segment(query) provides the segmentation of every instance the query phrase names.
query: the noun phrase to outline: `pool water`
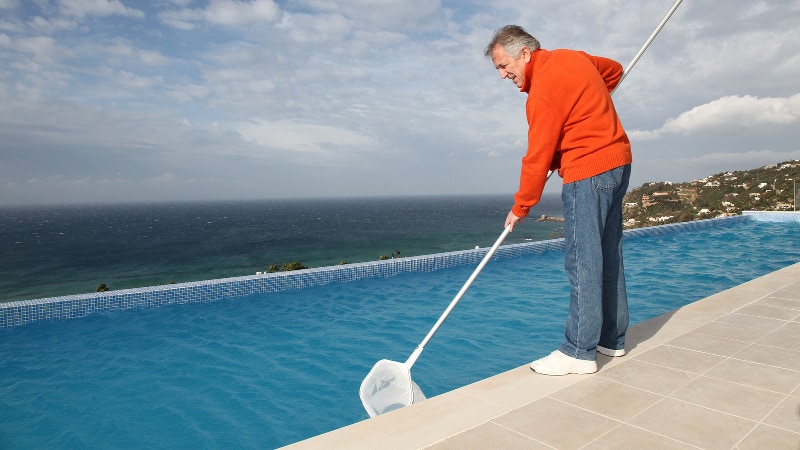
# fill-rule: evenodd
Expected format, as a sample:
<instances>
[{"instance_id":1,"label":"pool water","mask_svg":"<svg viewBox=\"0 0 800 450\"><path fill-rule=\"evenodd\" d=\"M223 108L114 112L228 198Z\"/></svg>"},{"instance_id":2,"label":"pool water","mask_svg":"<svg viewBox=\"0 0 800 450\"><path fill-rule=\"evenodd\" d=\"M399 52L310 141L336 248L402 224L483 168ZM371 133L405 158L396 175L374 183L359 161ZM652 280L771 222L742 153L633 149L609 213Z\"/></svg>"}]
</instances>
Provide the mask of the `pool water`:
<instances>
[{"instance_id":1,"label":"pool water","mask_svg":"<svg viewBox=\"0 0 800 450\"><path fill-rule=\"evenodd\" d=\"M109 314L55 323L39 323L0 331L0 448L269 448L281 446L368 418L358 399L358 386L378 359L406 360L475 268L461 267L429 273L404 273L391 278L370 279L206 304L194 304ZM563 270L563 252L553 252L491 261L416 362L411 374L428 398L518 366L551 352L561 340L568 304L568 287ZM640 322L800 260L800 223L765 223L749 221L697 230L626 239L624 245L632 324Z\"/></svg>"}]
</instances>

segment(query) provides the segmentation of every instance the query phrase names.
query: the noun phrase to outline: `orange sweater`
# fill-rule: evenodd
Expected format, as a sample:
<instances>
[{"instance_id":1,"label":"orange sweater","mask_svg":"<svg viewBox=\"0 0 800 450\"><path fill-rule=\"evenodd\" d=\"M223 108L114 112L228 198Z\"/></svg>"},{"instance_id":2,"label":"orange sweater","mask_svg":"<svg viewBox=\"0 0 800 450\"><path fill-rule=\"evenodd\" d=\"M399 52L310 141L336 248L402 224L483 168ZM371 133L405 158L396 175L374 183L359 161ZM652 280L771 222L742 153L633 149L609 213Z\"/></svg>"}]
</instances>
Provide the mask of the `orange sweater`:
<instances>
[{"instance_id":1,"label":"orange sweater","mask_svg":"<svg viewBox=\"0 0 800 450\"><path fill-rule=\"evenodd\" d=\"M549 51L540 49L534 52L526 66L525 81L520 91L528 93L526 112L529 127L527 152L522 161L520 185L512 212L519 217L524 217L540 199L547 177L548 170L558 170L564 184L585 179L632 162L630 143L615 110L610 93L622 78L623 70L620 64L610 59L592 56L584 52L564 49Z\"/></svg>"}]
</instances>

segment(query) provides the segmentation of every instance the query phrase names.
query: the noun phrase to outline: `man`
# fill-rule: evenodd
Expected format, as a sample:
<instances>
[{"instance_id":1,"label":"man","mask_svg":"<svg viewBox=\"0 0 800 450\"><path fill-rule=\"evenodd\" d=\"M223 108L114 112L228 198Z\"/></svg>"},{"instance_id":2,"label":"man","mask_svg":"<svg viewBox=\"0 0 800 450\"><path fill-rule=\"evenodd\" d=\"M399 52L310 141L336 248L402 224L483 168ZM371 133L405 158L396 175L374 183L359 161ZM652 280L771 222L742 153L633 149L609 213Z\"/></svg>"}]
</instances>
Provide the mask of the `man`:
<instances>
[{"instance_id":1,"label":"man","mask_svg":"<svg viewBox=\"0 0 800 450\"><path fill-rule=\"evenodd\" d=\"M531 208L539 201L550 170L557 171L563 179L562 194L566 252L565 267L570 286L570 308L565 330L565 339L557 351L530 364L535 372L549 375L584 374L597 372L596 352L611 356L623 356L628 320L628 308L622 258L622 204L629 180L632 158L629 141L614 108L610 93L622 78L623 70L619 63L579 51L562 49L550 51L540 48L539 42L519 26L510 25L497 30L485 52L504 79L508 78L523 92L527 93L528 149L523 158L519 189L514 198L515 202L505 221L505 226L513 228L527 216Z\"/></svg>"}]
</instances>

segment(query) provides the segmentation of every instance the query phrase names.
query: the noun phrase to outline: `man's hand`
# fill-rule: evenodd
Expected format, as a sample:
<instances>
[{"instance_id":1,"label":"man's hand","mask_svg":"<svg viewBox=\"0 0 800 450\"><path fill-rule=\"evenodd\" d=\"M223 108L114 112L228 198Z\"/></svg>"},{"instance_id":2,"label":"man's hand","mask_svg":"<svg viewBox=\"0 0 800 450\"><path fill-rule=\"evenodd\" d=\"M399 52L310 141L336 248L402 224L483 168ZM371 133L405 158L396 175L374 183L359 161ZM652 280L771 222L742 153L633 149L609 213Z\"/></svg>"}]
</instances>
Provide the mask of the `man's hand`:
<instances>
[{"instance_id":1,"label":"man's hand","mask_svg":"<svg viewBox=\"0 0 800 450\"><path fill-rule=\"evenodd\" d=\"M514 231L513 230L516 224L521 223L524 221L524 217L518 217L511 211L510 210L505 221L505 227L510 227L510 231Z\"/></svg>"}]
</instances>

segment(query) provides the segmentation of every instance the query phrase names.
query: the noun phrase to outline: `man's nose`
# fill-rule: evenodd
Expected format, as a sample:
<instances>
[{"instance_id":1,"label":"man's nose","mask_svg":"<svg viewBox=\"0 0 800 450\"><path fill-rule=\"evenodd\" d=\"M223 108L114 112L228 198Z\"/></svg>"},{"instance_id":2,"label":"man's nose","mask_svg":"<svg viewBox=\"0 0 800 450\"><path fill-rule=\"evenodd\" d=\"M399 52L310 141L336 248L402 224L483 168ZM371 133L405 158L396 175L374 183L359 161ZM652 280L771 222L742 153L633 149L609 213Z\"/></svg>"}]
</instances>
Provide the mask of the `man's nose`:
<instances>
[{"instance_id":1,"label":"man's nose","mask_svg":"<svg viewBox=\"0 0 800 450\"><path fill-rule=\"evenodd\" d=\"M506 70L502 69L498 69L499 73L500 73L501 79L503 79L507 78L508 74L508 73Z\"/></svg>"}]
</instances>

